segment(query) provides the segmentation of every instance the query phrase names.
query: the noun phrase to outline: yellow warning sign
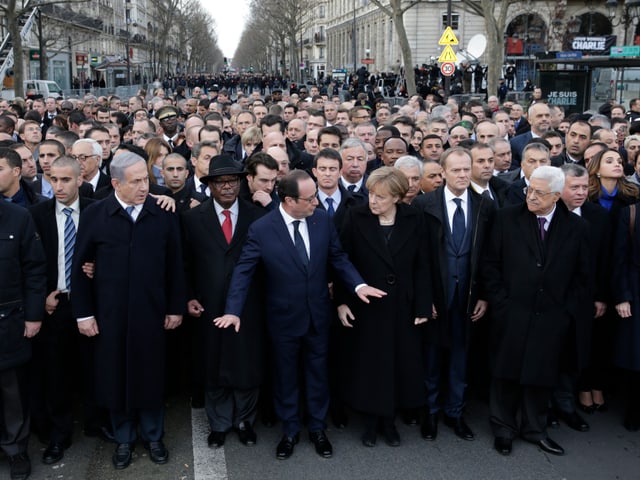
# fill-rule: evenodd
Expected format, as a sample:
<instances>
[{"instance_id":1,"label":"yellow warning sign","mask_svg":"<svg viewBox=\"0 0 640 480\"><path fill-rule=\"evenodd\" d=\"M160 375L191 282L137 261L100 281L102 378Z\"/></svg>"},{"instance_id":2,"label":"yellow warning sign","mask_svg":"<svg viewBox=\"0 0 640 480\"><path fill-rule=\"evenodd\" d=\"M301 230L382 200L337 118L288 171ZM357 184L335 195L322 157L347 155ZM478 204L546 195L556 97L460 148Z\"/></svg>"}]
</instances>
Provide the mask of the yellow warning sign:
<instances>
[{"instance_id":1,"label":"yellow warning sign","mask_svg":"<svg viewBox=\"0 0 640 480\"><path fill-rule=\"evenodd\" d=\"M442 52L438 59L438 62L457 62L457 57L451 46L447 45Z\"/></svg>"},{"instance_id":2,"label":"yellow warning sign","mask_svg":"<svg viewBox=\"0 0 640 480\"><path fill-rule=\"evenodd\" d=\"M458 45L458 40L455 34L450 26L448 26L443 33L439 40L438 44L441 45Z\"/></svg>"}]
</instances>

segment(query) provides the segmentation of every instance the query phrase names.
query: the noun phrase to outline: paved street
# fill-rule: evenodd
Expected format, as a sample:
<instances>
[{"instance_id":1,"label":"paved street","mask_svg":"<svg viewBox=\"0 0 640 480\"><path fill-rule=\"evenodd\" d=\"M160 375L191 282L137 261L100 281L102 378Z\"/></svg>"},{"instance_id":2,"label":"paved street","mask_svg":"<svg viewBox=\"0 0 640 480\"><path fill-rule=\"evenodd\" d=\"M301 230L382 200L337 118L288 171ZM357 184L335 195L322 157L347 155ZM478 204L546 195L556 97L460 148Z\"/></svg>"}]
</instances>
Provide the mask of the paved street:
<instances>
[{"instance_id":1,"label":"paved street","mask_svg":"<svg viewBox=\"0 0 640 480\"><path fill-rule=\"evenodd\" d=\"M46 466L39 462L44 445L31 438L32 478L37 480L132 479L138 480L155 479L197 480L296 479L312 480L329 479L427 479L450 480L470 479L603 480L635 480L640 478L640 433L627 433L621 425L621 406L614 401L612 411L586 416L592 427L589 433L574 432L563 425L549 434L567 450L567 456L561 457L545 454L533 445L516 440L511 457L502 457L493 450L487 419L487 406L476 402L469 405L467 419L478 436L472 443L461 440L442 424L437 442L426 442L420 438L418 427L399 426L403 443L401 447L391 449L380 438L377 448L364 448L359 441L360 430L357 417L353 416L351 425L344 432L331 429L327 432L334 446L334 458L323 459L316 455L306 435L302 435L293 457L286 461L276 461L274 453L280 435L277 427L269 429L257 424L258 444L254 447L243 447L234 433L229 434L225 448L211 451L206 445L207 427L203 410L190 410L187 399L174 397L167 407L166 443L172 454L168 465L158 466L151 463L144 449L138 444L132 465L124 471L114 471L110 460L114 445L83 436L78 430L75 441L59 465ZM4 459L0 463L0 478L8 478L8 463Z\"/></svg>"}]
</instances>

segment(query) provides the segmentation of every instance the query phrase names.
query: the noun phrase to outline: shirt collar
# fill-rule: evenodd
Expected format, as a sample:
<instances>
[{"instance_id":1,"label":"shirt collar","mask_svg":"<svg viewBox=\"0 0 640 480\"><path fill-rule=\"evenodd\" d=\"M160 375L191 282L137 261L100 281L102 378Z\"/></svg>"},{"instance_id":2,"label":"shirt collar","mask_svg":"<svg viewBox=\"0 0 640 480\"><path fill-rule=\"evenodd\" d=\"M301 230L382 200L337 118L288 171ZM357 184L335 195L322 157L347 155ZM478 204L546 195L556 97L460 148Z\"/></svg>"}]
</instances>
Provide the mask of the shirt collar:
<instances>
[{"instance_id":1,"label":"shirt collar","mask_svg":"<svg viewBox=\"0 0 640 480\"><path fill-rule=\"evenodd\" d=\"M239 208L239 203L237 199L236 200L230 208L226 209L224 208L220 205L214 200L213 201L214 208L217 215L221 216L223 211L225 210L229 210L231 212L232 216L236 217L238 216Z\"/></svg>"}]
</instances>

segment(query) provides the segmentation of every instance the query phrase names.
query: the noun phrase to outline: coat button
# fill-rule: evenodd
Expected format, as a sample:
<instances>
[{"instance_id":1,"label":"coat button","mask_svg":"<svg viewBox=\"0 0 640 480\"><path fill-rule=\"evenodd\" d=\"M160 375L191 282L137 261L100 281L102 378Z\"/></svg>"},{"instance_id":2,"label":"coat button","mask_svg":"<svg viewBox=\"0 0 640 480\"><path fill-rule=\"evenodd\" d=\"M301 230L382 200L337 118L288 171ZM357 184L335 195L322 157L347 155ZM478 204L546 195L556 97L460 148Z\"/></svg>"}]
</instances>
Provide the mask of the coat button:
<instances>
[{"instance_id":1,"label":"coat button","mask_svg":"<svg viewBox=\"0 0 640 480\"><path fill-rule=\"evenodd\" d=\"M386 283L389 285L394 285L396 282L396 276L392 274L390 274L386 276Z\"/></svg>"},{"instance_id":2,"label":"coat button","mask_svg":"<svg viewBox=\"0 0 640 480\"><path fill-rule=\"evenodd\" d=\"M542 264L541 263L537 263L536 265L538 268L542 267Z\"/></svg>"}]
</instances>

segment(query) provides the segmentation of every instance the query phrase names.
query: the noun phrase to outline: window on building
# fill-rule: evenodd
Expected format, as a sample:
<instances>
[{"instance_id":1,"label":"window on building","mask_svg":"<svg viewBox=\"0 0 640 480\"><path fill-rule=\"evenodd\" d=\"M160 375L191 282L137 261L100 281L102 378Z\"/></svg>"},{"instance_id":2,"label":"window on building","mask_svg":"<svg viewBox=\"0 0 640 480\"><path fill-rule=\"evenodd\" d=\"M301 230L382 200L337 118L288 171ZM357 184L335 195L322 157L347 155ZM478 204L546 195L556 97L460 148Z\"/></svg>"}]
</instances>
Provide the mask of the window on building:
<instances>
[{"instance_id":1,"label":"window on building","mask_svg":"<svg viewBox=\"0 0 640 480\"><path fill-rule=\"evenodd\" d=\"M318 14L319 18L325 18L325 7L326 6L322 5L318 7L320 8L319 9Z\"/></svg>"},{"instance_id":2,"label":"window on building","mask_svg":"<svg viewBox=\"0 0 640 480\"><path fill-rule=\"evenodd\" d=\"M459 14L453 13L452 12L451 19L451 26L453 30L458 30L459 28ZM443 29L447 27L448 25L448 16L445 12L442 16L442 25Z\"/></svg>"},{"instance_id":3,"label":"window on building","mask_svg":"<svg viewBox=\"0 0 640 480\"><path fill-rule=\"evenodd\" d=\"M319 47L319 57L320 59L324 59L325 57L325 47Z\"/></svg>"}]
</instances>

